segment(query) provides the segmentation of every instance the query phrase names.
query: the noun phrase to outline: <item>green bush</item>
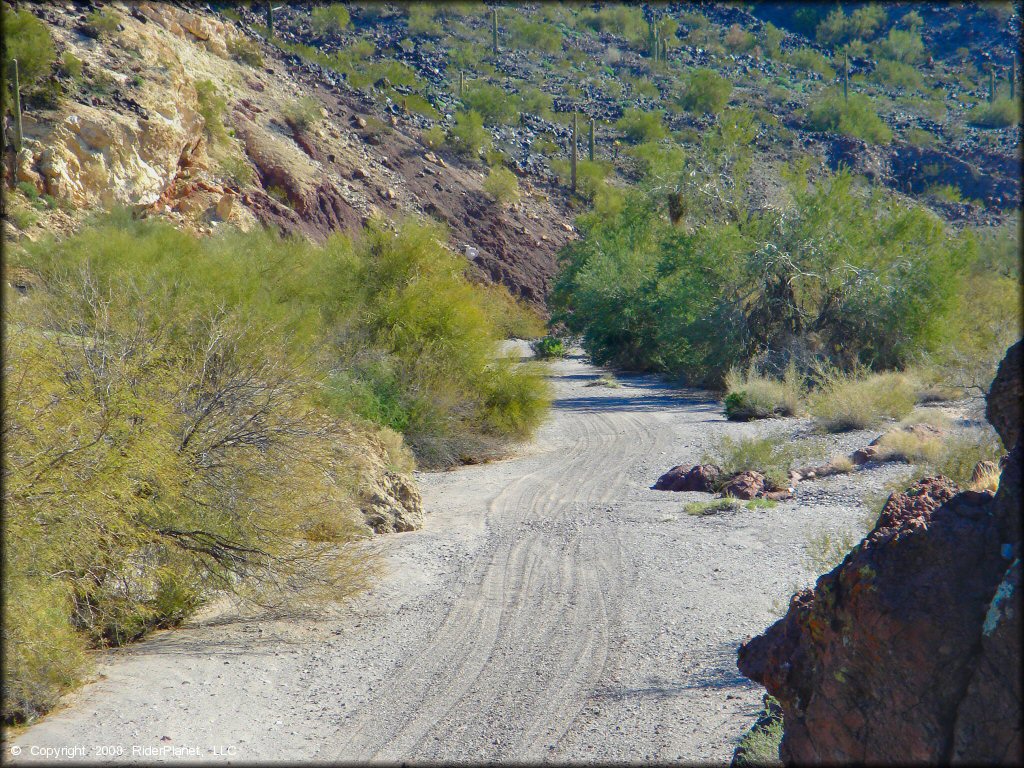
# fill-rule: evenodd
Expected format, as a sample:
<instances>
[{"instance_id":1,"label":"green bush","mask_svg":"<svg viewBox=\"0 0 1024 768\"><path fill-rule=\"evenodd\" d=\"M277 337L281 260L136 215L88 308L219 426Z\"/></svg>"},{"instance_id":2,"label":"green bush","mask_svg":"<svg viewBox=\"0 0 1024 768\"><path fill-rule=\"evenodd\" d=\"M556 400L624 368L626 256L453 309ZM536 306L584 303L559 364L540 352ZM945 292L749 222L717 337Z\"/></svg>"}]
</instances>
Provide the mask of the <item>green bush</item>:
<instances>
[{"instance_id":1,"label":"green bush","mask_svg":"<svg viewBox=\"0 0 1024 768\"><path fill-rule=\"evenodd\" d=\"M490 147L491 141L490 133L484 127L483 119L480 114L474 111L462 112L456 112L455 124L448 133L447 140L448 145L455 151L467 157L477 158Z\"/></svg>"},{"instance_id":2,"label":"green bush","mask_svg":"<svg viewBox=\"0 0 1024 768\"><path fill-rule=\"evenodd\" d=\"M884 85L891 87L898 87L910 90L921 90L924 86L924 82L920 73L912 66L897 61L882 59L878 64L872 75L875 80Z\"/></svg>"},{"instance_id":3,"label":"green bush","mask_svg":"<svg viewBox=\"0 0 1024 768\"><path fill-rule=\"evenodd\" d=\"M821 53L809 48L802 48L794 51L787 55L786 60L791 64L807 71L811 71L817 73L824 79L829 80L835 77L835 70L828 61Z\"/></svg>"},{"instance_id":4,"label":"green bush","mask_svg":"<svg viewBox=\"0 0 1024 768\"><path fill-rule=\"evenodd\" d=\"M431 149L436 149L440 147L444 144L446 135L443 129L439 125L434 125L429 128L424 130L421 135L421 139L425 146Z\"/></svg>"},{"instance_id":5,"label":"green bush","mask_svg":"<svg viewBox=\"0 0 1024 768\"><path fill-rule=\"evenodd\" d=\"M1005 98L998 98L992 103L986 102L979 104L970 110L968 117L969 122L980 127L989 128L1001 128L1013 126L1020 122L1020 107L1017 101Z\"/></svg>"},{"instance_id":6,"label":"green bush","mask_svg":"<svg viewBox=\"0 0 1024 768\"><path fill-rule=\"evenodd\" d=\"M781 489L789 486L789 472L796 459L806 459L809 455L809 450L792 442L776 437L731 439L729 436L722 438L711 453L703 457L702 462L717 464L722 470L722 482L734 475L742 472L753 471L761 472L772 488Z\"/></svg>"},{"instance_id":7,"label":"green bush","mask_svg":"<svg viewBox=\"0 0 1024 768\"><path fill-rule=\"evenodd\" d=\"M551 54L561 51L562 47L562 33L555 27L543 22L532 22L519 16L515 16L509 21L515 43L520 48L525 48L537 50Z\"/></svg>"},{"instance_id":8,"label":"green bush","mask_svg":"<svg viewBox=\"0 0 1024 768\"><path fill-rule=\"evenodd\" d=\"M503 88L485 83L477 83L467 88L467 92L462 96L462 101L467 110L478 113L483 118L483 123L489 125L510 124L514 122L517 116L514 100Z\"/></svg>"},{"instance_id":9,"label":"green bush","mask_svg":"<svg viewBox=\"0 0 1024 768\"><path fill-rule=\"evenodd\" d=\"M205 129L211 140L215 143L225 143L229 136L222 120L226 110L226 100L218 94L216 87L211 80L200 80L195 83L199 114L203 117Z\"/></svg>"},{"instance_id":10,"label":"green bush","mask_svg":"<svg viewBox=\"0 0 1024 768\"><path fill-rule=\"evenodd\" d=\"M4 45L3 58L3 78L6 110L11 111L12 95L8 91L9 83L13 81L13 60L18 60L19 80L23 96L31 94L39 82L49 75L56 59L56 53L52 37L46 25L26 9L14 11L5 8L3 12L3 41Z\"/></svg>"},{"instance_id":11,"label":"green bush","mask_svg":"<svg viewBox=\"0 0 1024 768\"><path fill-rule=\"evenodd\" d=\"M257 44L241 36L233 36L228 39L227 44L227 48L230 55L236 60L255 68L262 68L264 65L263 57Z\"/></svg>"},{"instance_id":12,"label":"green bush","mask_svg":"<svg viewBox=\"0 0 1024 768\"><path fill-rule=\"evenodd\" d=\"M662 121L662 113L658 111L648 111L630 108L625 110L623 115L615 124L615 128L624 134L629 141L636 143L658 140L666 137L668 133Z\"/></svg>"},{"instance_id":13,"label":"green bush","mask_svg":"<svg viewBox=\"0 0 1024 768\"><path fill-rule=\"evenodd\" d=\"M924 44L919 33L915 31L903 30L894 27L889 31L888 36L877 44L878 53L883 57L905 64L914 64L921 58L924 52Z\"/></svg>"},{"instance_id":14,"label":"green bush","mask_svg":"<svg viewBox=\"0 0 1024 768\"><path fill-rule=\"evenodd\" d=\"M65 51L62 57L60 67L63 74L75 81L80 81L82 77L83 67L82 61L70 51Z\"/></svg>"},{"instance_id":15,"label":"green bush","mask_svg":"<svg viewBox=\"0 0 1024 768\"><path fill-rule=\"evenodd\" d=\"M436 19L439 8L427 3L410 3L407 7L408 17L407 28L410 35L438 37L444 32Z\"/></svg>"},{"instance_id":16,"label":"green bush","mask_svg":"<svg viewBox=\"0 0 1024 768\"><path fill-rule=\"evenodd\" d=\"M115 11L104 9L96 9L87 15L86 20L86 27L91 33L97 37L107 37L112 35L117 31L120 24L120 15Z\"/></svg>"},{"instance_id":17,"label":"green bush","mask_svg":"<svg viewBox=\"0 0 1024 768\"><path fill-rule=\"evenodd\" d=\"M287 104L282 108L281 113L287 124L295 130L305 130L321 120L323 116L321 111L322 107L319 101L311 96L303 96L298 99Z\"/></svg>"},{"instance_id":18,"label":"green bush","mask_svg":"<svg viewBox=\"0 0 1024 768\"><path fill-rule=\"evenodd\" d=\"M563 340L553 336L544 336L531 342L531 349L535 357L539 359L548 359L564 357L566 351Z\"/></svg>"},{"instance_id":19,"label":"green bush","mask_svg":"<svg viewBox=\"0 0 1024 768\"><path fill-rule=\"evenodd\" d=\"M727 418L731 420L743 421L781 416L794 416L799 412L804 394L804 385L795 365L791 363L787 368L783 379L777 379L759 374L754 367L750 366L745 374L734 368L726 376L725 382L727 393L724 403Z\"/></svg>"},{"instance_id":20,"label":"green bush","mask_svg":"<svg viewBox=\"0 0 1024 768\"><path fill-rule=\"evenodd\" d=\"M484 192L495 202L500 206L505 206L519 201L519 190L517 176L505 167L497 167L491 169L483 184Z\"/></svg>"},{"instance_id":21,"label":"green bush","mask_svg":"<svg viewBox=\"0 0 1024 768\"><path fill-rule=\"evenodd\" d=\"M681 106L688 111L707 114L717 114L726 106L732 91L732 85L723 77L711 70L705 69L697 69L690 73L687 78L683 95L680 99Z\"/></svg>"},{"instance_id":22,"label":"green bush","mask_svg":"<svg viewBox=\"0 0 1024 768\"><path fill-rule=\"evenodd\" d=\"M914 382L905 375L893 372L874 374L855 372L847 374L834 370L822 371L817 388L811 393L809 410L821 427L830 432L838 432L876 427L888 420L902 419L911 413L916 402L916 390Z\"/></svg>"},{"instance_id":23,"label":"green bush","mask_svg":"<svg viewBox=\"0 0 1024 768\"><path fill-rule=\"evenodd\" d=\"M812 130L836 132L877 144L888 144L892 138L892 133L888 126L880 119L869 98L861 94L850 94L848 100L844 100L841 94L834 92L812 104L806 111L807 124Z\"/></svg>"},{"instance_id":24,"label":"green bush","mask_svg":"<svg viewBox=\"0 0 1024 768\"><path fill-rule=\"evenodd\" d=\"M311 26L317 34L337 33L347 29L350 23L350 14L343 3L332 3L325 6L314 7L311 12Z\"/></svg>"}]
</instances>

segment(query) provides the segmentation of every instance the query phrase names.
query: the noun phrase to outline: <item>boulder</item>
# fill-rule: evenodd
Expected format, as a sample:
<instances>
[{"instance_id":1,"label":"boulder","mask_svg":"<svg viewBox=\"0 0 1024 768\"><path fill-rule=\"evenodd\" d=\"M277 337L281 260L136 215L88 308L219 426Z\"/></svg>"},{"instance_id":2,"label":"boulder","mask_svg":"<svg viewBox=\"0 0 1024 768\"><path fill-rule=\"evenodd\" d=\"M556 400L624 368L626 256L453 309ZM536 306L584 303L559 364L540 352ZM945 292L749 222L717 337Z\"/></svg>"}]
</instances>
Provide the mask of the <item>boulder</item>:
<instances>
[{"instance_id":1,"label":"boulder","mask_svg":"<svg viewBox=\"0 0 1024 768\"><path fill-rule=\"evenodd\" d=\"M732 477L722 488L721 493L723 497L733 497L739 499L748 500L764 495L766 491L766 478L762 473L755 471L746 471Z\"/></svg>"},{"instance_id":2,"label":"boulder","mask_svg":"<svg viewBox=\"0 0 1024 768\"><path fill-rule=\"evenodd\" d=\"M780 755L786 763L980 762L1021 763L1024 758L1021 725L1021 446L1017 443L1006 460L997 493L962 491L944 477L927 477L888 500L872 531L834 570L820 577L814 587L794 594L786 617L740 647L737 665L743 674L763 684L781 703L785 726ZM1009 423L1020 393L1019 344L1007 355L989 395L988 412L1004 440L1019 438L1018 426Z\"/></svg>"},{"instance_id":3,"label":"boulder","mask_svg":"<svg viewBox=\"0 0 1024 768\"><path fill-rule=\"evenodd\" d=\"M1018 341L1008 351L998 369L986 399L986 417L1000 436L1007 451L1016 445L1020 436L1021 422L1021 402L1023 395L1021 379L1021 369L1024 362L1024 341Z\"/></svg>"},{"instance_id":4,"label":"boulder","mask_svg":"<svg viewBox=\"0 0 1024 768\"><path fill-rule=\"evenodd\" d=\"M674 467L659 478L652 488L656 490L713 492L715 480L721 475L721 469L713 464L689 466L681 465Z\"/></svg>"},{"instance_id":5,"label":"boulder","mask_svg":"<svg viewBox=\"0 0 1024 768\"><path fill-rule=\"evenodd\" d=\"M859 449L853 452L850 457L854 464L859 466L867 463L871 461L877 460L881 450L877 445L873 444L863 448Z\"/></svg>"}]
</instances>

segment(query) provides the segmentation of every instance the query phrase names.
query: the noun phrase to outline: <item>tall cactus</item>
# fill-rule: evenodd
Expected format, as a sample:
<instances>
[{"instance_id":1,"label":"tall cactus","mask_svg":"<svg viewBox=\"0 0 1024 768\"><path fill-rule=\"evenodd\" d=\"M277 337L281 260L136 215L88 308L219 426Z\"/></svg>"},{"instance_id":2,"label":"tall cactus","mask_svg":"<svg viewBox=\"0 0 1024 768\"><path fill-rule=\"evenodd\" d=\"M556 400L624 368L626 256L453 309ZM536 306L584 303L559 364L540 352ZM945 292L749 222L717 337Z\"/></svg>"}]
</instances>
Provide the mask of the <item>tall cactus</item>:
<instances>
[{"instance_id":1,"label":"tall cactus","mask_svg":"<svg viewBox=\"0 0 1024 768\"><path fill-rule=\"evenodd\" d=\"M498 13L496 8L492 10L492 50L494 55L497 56L499 51L498 42Z\"/></svg>"},{"instance_id":2,"label":"tall cactus","mask_svg":"<svg viewBox=\"0 0 1024 768\"><path fill-rule=\"evenodd\" d=\"M23 141L23 131L22 116L20 94L20 83L18 62L16 58L12 60L14 93L13 92L15 116L15 152L21 152Z\"/></svg>"},{"instance_id":3,"label":"tall cactus","mask_svg":"<svg viewBox=\"0 0 1024 768\"><path fill-rule=\"evenodd\" d=\"M993 65L989 70L990 74L989 83L989 103L994 103L996 96L996 81L995 68Z\"/></svg>"},{"instance_id":4,"label":"tall cactus","mask_svg":"<svg viewBox=\"0 0 1024 768\"><path fill-rule=\"evenodd\" d=\"M849 58L848 53L844 53L843 89L844 101L848 101L849 79Z\"/></svg>"},{"instance_id":5,"label":"tall cactus","mask_svg":"<svg viewBox=\"0 0 1024 768\"><path fill-rule=\"evenodd\" d=\"M595 159L595 120L592 116L590 119L589 129L588 156L592 163Z\"/></svg>"},{"instance_id":6,"label":"tall cactus","mask_svg":"<svg viewBox=\"0 0 1024 768\"><path fill-rule=\"evenodd\" d=\"M268 38L273 38L274 34L273 7L273 2L268 2L266 6L266 25L268 29Z\"/></svg>"},{"instance_id":7,"label":"tall cactus","mask_svg":"<svg viewBox=\"0 0 1024 768\"><path fill-rule=\"evenodd\" d=\"M464 70L460 70L459 75L459 97L460 99L464 97L465 87L465 79Z\"/></svg>"},{"instance_id":8,"label":"tall cactus","mask_svg":"<svg viewBox=\"0 0 1024 768\"><path fill-rule=\"evenodd\" d=\"M570 161L571 179L571 189L574 194L577 188L577 163L578 159L577 152L577 138L578 128L576 111L574 109L571 136L571 157Z\"/></svg>"},{"instance_id":9,"label":"tall cactus","mask_svg":"<svg viewBox=\"0 0 1024 768\"><path fill-rule=\"evenodd\" d=\"M1010 65L1008 77L1009 83L1009 97L1012 101L1016 96L1016 78L1017 60L1015 55L1013 60Z\"/></svg>"}]
</instances>

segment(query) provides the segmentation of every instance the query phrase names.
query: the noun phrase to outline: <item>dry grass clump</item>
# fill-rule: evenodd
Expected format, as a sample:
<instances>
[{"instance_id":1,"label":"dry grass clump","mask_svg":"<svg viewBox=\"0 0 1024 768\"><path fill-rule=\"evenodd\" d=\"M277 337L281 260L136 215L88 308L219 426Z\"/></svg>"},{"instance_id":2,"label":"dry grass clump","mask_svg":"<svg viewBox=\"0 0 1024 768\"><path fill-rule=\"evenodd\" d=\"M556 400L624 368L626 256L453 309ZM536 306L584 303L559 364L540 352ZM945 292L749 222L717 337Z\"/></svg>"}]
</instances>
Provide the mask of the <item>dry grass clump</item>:
<instances>
[{"instance_id":1,"label":"dry grass clump","mask_svg":"<svg viewBox=\"0 0 1024 768\"><path fill-rule=\"evenodd\" d=\"M1001 476L1001 470L998 463L986 463L977 467L977 469L972 475L972 479L968 486L968 490L979 491L988 491L995 493L998 489Z\"/></svg>"},{"instance_id":2,"label":"dry grass clump","mask_svg":"<svg viewBox=\"0 0 1024 768\"><path fill-rule=\"evenodd\" d=\"M599 387L620 388L621 384L613 374L605 374L600 377L584 385L586 387Z\"/></svg>"},{"instance_id":3,"label":"dry grass clump","mask_svg":"<svg viewBox=\"0 0 1024 768\"><path fill-rule=\"evenodd\" d=\"M939 460L944 454L943 440L937 435L924 436L916 432L904 430L893 430L883 435L878 444L880 451L876 457L877 461L904 461L908 463L933 463Z\"/></svg>"},{"instance_id":4,"label":"dry grass clump","mask_svg":"<svg viewBox=\"0 0 1024 768\"><path fill-rule=\"evenodd\" d=\"M779 436L771 436L763 438L742 438L735 440L729 437L724 437L711 454L704 457L703 462L716 464L723 470L722 477L727 478L745 471L757 471L764 474L769 484L775 487L782 488L789 486L789 472L796 460L810 457L812 449L805 446L800 446Z\"/></svg>"},{"instance_id":5,"label":"dry grass clump","mask_svg":"<svg viewBox=\"0 0 1024 768\"><path fill-rule=\"evenodd\" d=\"M811 573L822 574L830 571L842 561L846 556L859 542L861 537L851 530L836 532L822 528L809 536L805 545L804 560L804 565Z\"/></svg>"},{"instance_id":6,"label":"dry grass clump","mask_svg":"<svg viewBox=\"0 0 1024 768\"><path fill-rule=\"evenodd\" d=\"M990 428L976 428L945 438L941 444L941 451L924 464L930 473L943 475L951 479L963 488L970 488L974 486L974 471L979 462L985 461L994 462L998 468L998 462L1003 454L1003 448L996 433ZM984 482L991 484L992 479L990 475Z\"/></svg>"},{"instance_id":7,"label":"dry grass clump","mask_svg":"<svg viewBox=\"0 0 1024 768\"><path fill-rule=\"evenodd\" d=\"M760 374L752 364L745 373L733 367L727 374L725 381L727 393L725 400L726 415L731 420L744 421L754 419L769 418L773 416L793 416L800 412L805 390L803 382L794 365L790 364L781 380Z\"/></svg>"},{"instance_id":8,"label":"dry grass clump","mask_svg":"<svg viewBox=\"0 0 1024 768\"><path fill-rule=\"evenodd\" d=\"M829 432L839 432L874 427L889 419L902 419L911 413L917 400L915 383L908 375L896 372L869 374L858 372L848 374L833 369L819 373L820 384L810 397L810 410L820 427Z\"/></svg>"}]
</instances>

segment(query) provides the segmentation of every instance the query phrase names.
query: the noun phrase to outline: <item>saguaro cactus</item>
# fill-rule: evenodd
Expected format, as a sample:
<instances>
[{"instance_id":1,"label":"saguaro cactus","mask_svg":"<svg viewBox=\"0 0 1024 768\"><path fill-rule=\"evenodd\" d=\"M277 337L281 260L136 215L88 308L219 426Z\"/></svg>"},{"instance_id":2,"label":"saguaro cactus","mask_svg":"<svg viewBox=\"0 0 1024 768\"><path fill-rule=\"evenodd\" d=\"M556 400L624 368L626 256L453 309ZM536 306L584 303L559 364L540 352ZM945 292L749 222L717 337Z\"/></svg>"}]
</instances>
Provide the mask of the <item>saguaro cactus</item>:
<instances>
[{"instance_id":1,"label":"saguaro cactus","mask_svg":"<svg viewBox=\"0 0 1024 768\"><path fill-rule=\"evenodd\" d=\"M588 157L592 163L595 159L595 120L592 116L590 119L589 132L589 147Z\"/></svg>"},{"instance_id":2,"label":"saguaro cactus","mask_svg":"<svg viewBox=\"0 0 1024 768\"><path fill-rule=\"evenodd\" d=\"M492 47L493 53L496 57L499 51L498 42L498 13L496 8L492 10Z\"/></svg>"},{"instance_id":3,"label":"saguaro cactus","mask_svg":"<svg viewBox=\"0 0 1024 768\"><path fill-rule=\"evenodd\" d=\"M1008 76L1009 84L1009 97L1011 100L1015 98L1016 94L1016 77L1017 61L1016 55L1011 63Z\"/></svg>"},{"instance_id":4,"label":"saguaro cactus","mask_svg":"<svg viewBox=\"0 0 1024 768\"><path fill-rule=\"evenodd\" d=\"M577 186L577 163L578 159L577 152L577 136L578 128L576 111L574 110L571 135L571 154L570 159L571 181L571 190L575 194Z\"/></svg>"},{"instance_id":5,"label":"saguaro cactus","mask_svg":"<svg viewBox=\"0 0 1024 768\"><path fill-rule=\"evenodd\" d=\"M849 77L849 58L848 53L844 53L843 89L844 101L848 101Z\"/></svg>"},{"instance_id":6,"label":"saguaro cactus","mask_svg":"<svg viewBox=\"0 0 1024 768\"><path fill-rule=\"evenodd\" d=\"M460 69L459 76L459 95L460 99L463 98L465 89L465 80L464 71Z\"/></svg>"},{"instance_id":7,"label":"saguaro cactus","mask_svg":"<svg viewBox=\"0 0 1024 768\"><path fill-rule=\"evenodd\" d=\"M994 103L996 96L996 81L995 68L994 66L989 69L990 74L989 83L989 103Z\"/></svg>"},{"instance_id":8,"label":"saguaro cactus","mask_svg":"<svg viewBox=\"0 0 1024 768\"><path fill-rule=\"evenodd\" d=\"M268 29L268 37L272 39L274 35L273 22L273 6L272 2L268 2L266 6L266 25Z\"/></svg>"},{"instance_id":9,"label":"saguaro cactus","mask_svg":"<svg viewBox=\"0 0 1024 768\"><path fill-rule=\"evenodd\" d=\"M20 83L18 63L17 59L12 59L14 93L13 91L15 118L15 148L16 152L21 152L23 141L23 131L22 116L20 96Z\"/></svg>"}]
</instances>

